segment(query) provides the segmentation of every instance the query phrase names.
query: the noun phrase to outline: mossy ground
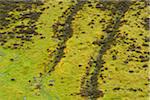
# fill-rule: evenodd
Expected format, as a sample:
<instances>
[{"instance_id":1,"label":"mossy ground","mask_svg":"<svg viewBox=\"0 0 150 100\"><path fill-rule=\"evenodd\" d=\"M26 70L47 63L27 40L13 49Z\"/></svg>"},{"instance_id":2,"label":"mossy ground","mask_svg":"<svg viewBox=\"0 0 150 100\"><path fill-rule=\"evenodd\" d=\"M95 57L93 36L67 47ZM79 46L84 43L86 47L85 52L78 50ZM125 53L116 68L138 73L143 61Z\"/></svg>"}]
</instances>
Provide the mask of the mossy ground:
<instances>
[{"instance_id":1,"label":"mossy ground","mask_svg":"<svg viewBox=\"0 0 150 100\"><path fill-rule=\"evenodd\" d=\"M73 0L45 0L45 2L32 2L28 3L20 2L14 3L7 1L0 4L0 22L2 22L0 26L0 93L0 100L96 100L148 100L148 85L149 78L148 74L149 56L149 30L146 21L149 20L148 15L149 9L145 1L134 1L122 17L121 16L119 27L116 31L114 38L109 49L103 54L102 58L105 62L100 69L97 80L98 84L96 88L104 93L102 95L93 99L90 98L94 95L94 93L90 95L82 92L88 91L87 84L90 80L90 78L93 74L96 67L96 60L100 50L102 49L103 42L110 32L110 27L114 25L113 19L114 20L119 16L115 16L112 10L115 8L115 3L120 1L110 2L99 2L98 0L88 1L80 7L77 4L81 1ZM68 25L70 25L72 30L72 36L68 37L66 33ZM70 7L79 7L79 9L74 15L75 9ZM59 44L65 45L65 48L61 49ZM50 73L49 71L53 66L54 68ZM72 22L66 21L67 17ZM68 38L64 42L65 36ZM61 60L57 62L57 57ZM2 15L6 15L8 17L3 17ZM60 50L62 54L58 55Z\"/></svg>"}]
</instances>

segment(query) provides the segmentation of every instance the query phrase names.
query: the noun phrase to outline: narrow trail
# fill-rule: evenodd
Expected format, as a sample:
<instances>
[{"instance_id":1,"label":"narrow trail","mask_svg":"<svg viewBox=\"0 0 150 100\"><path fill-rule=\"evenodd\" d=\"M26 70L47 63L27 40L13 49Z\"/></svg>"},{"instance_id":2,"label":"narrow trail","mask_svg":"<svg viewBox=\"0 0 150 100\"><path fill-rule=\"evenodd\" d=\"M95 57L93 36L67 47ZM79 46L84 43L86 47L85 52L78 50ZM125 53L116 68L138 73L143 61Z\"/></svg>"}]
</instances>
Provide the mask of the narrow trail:
<instances>
[{"instance_id":1,"label":"narrow trail","mask_svg":"<svg viewBox=\"0 0 150 100\"><path fill-rule=\"evenodd\" d=\"M58 47L56 49L52 54L51 56L54 57L53 61L50 62L50 63L52 62L53 64L54 65L50 66L50 70L47 72L50 73L55 70L55 67L60 61L63 57L64 55L64 50L66 47L66 43L68 40L68 39L72 37L73 33L73 31L71 25L73 18L82 7L87 1L88 0L79 0L76 5L75 5L70 8L71 10L71 12L67 17L64 23L63 28L61 32L62 33L57 33L60 35L56 37L56 38L61 41L58 43Z\"/></svg>"},{"instance_id":2,"label":"narrow trail","mask_svg":"<svg viewBox=\"0 0 150 100\"><path fill-rule=\"evenodd\" d=\"M84 96L85 96L91 100L98 100L96 99L104 95L102 91L98 89L98 78L100 71L100 70L103 66L104 63L103 56L106 52L111 46L111 45L115 39L116 38L114 38L119 27L121 18L122 18L125 13L128 9L131 3L132 2L125 1L122 1L118 2L118 3L113 6L115 6L113 10L112 11L113 15L114 13L114 18L113 23L115 24L108 25L108 26L106 29L107 33L107 37L104 40L98 55L97 56L96 60L96 64L93 72L90 78L86 80L86 86L85 90L82 90L85 92ZM109 25L110 26L112 26L110 29Z\"/></svg>"}]
</instances>

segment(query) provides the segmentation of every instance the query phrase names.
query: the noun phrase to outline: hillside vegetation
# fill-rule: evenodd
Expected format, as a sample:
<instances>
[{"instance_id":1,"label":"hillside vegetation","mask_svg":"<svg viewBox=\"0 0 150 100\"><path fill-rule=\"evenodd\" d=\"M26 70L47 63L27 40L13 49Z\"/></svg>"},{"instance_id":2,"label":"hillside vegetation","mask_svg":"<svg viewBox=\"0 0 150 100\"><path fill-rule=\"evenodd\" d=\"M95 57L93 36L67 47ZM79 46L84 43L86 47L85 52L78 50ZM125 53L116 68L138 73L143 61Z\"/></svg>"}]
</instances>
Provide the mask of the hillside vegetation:
<instances>
[{"instance_id":1,"label":"hillside vegetation","mask_svg":"<svg viewBox=\"0 0 150 100\"><path fill-rule=\"evenodd\" d=\"M148 94L149 88L148 87L150 78L149 76L149 44L150 40L149 27L149 2L145 0L54 0L36 1L32 2L32 0L20 1L7 1L1 0L0 3L0 87L0 100L148 100L149 92Z\"/></svg>"}]
</instances>

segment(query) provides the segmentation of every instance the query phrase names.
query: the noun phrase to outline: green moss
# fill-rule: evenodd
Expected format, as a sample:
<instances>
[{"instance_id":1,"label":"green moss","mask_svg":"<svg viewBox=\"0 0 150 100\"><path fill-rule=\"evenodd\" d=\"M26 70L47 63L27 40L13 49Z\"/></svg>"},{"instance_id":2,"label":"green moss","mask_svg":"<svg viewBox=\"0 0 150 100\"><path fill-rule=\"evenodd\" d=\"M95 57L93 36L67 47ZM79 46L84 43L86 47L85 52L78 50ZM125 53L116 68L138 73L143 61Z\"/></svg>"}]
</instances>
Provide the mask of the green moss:
<instances>
[{"instance_id":1,"label":"green moss","mask_svg":"<svg viewBox=\"0 0 150 100\"><path fill-rule=\"evenodd\" d=\"M82 1L74 0L48 0L43 3L39 2L32 2L28 3L20 2L16 3L8 1L9 2L1 2L0 13L2 15L7 15L7 17L0 16L0 29L0 95L0 100L59 100L127 100L146 100L148 97L148 67L149 63L148 61L149 47L148 45L149 37L146 19L148 19L148 13L149 9L145 1L134 1L124 15L120 17L120 22L117 29L110 28L115 24L114 20L118 17L121 12L119 12L121 8L120 5L116 6L116 2L108 1L110 2L86 1L82 6ZM100 68L97 75L98 79L94 82L90 80L94 73L97 63L97 56L103 47L105 40L111 33L112 29L114 31L115 35L110 47L106 52L102 53L102 59L105 63L102 64L102 68ZM95 96L98 90L102 93L100 96ZM96 90L93 84L97 83ZM93 85L89 89L87 85ZM94 93L90 91L96 91Z\"/></svg>"}]
</instances>

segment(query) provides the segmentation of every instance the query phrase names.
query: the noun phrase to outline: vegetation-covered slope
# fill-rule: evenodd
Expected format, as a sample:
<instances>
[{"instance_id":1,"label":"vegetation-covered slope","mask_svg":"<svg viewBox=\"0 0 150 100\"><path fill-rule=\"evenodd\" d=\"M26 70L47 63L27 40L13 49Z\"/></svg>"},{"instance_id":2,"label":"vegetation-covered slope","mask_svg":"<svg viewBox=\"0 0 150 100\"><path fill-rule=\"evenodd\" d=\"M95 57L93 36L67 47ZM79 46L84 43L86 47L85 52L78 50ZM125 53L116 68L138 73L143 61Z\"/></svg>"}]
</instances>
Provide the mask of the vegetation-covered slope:
<instances>
[{"instance_id":1,"label":"vegetation-covered slope","mask_svg":"<svg viewBox=\"0 0 150 100\"><path fill-rule=\"evenodd\" d=\"M0 87L0 100L148 100L149 68L148 69L149 61L149 15L148 17L149 10L148 1L142 0L140 1L132 0L49 0L32 2L28 0L24 1L1 1L0 2Z\"/></svg>"}]
</instances>

